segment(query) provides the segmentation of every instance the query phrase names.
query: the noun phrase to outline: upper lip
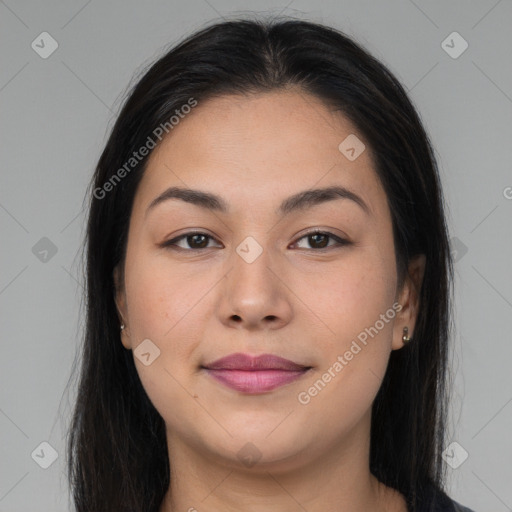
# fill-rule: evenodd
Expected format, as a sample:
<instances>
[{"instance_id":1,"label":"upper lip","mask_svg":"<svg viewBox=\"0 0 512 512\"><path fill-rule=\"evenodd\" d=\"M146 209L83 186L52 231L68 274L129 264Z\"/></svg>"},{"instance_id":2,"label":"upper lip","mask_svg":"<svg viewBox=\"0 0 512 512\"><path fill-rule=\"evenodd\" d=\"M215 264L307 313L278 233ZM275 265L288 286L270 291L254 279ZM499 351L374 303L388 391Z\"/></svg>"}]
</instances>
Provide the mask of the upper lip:
<instances>
[{"instance_id":1,"label":"upper lip","mask_svg":"<svg viewBox=\"0 0 512 512\"><path fill-rule=\"evenodd\" d=\"M221 358L202 367L215 370L238 370L247 371L270 370L300 371L311 368L281 357L270 354L264 354L257 356L253 356L249 354L235 353Z\"/></svg>"}]
</instances>

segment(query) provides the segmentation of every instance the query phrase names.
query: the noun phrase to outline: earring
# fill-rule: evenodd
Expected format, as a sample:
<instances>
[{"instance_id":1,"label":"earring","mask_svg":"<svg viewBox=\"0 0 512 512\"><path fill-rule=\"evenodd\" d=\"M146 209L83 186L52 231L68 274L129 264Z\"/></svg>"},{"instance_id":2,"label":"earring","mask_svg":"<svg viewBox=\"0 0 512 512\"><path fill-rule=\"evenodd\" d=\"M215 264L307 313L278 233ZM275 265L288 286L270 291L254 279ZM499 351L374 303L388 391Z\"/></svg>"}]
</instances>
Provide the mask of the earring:
<instances>
[{"instance_id":1,"label":"earring","mask_svg":"<svg viewBox=\"0 0 512 512\"><path fill-rule=\"evenodd\" d=\"M403 333L402 340L404 344L405 345L406 345L412 341L412 338L408 337L408 328L406 325L403 329Z\"/></svg>"},{"instance_id":2,"label":"earring","mask_svg":"<svg viewBox=\"0 0 512 512\"><path fill-rule=\"evenodd\" d=\"M123 324L121 324L120 328L122 331L125 327L125 325Z\"/></svg>"}]
</instances>

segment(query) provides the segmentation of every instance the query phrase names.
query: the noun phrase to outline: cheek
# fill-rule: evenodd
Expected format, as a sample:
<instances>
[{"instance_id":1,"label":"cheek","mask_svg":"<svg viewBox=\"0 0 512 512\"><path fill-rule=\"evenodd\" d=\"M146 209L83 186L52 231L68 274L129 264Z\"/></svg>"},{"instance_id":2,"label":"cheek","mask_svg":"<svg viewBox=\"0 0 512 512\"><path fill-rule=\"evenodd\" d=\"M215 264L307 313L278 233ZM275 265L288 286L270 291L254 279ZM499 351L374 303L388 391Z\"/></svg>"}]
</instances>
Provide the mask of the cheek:
<instances>
[{"instance_id":1,"label":"cheek","mask_svg":"<svg viewBox=\"0 0 512 512\"><path fill-rule=\"evenodd\" d=\"M171 327L170 313L172 309L169 303L173 296L168 288L170 284L163 277L156 267L150 268L142 263L135 266L126 274L126 288L128 300L128 312L130 320L131 332L139 337L148 338L160 338L166 326Z\"/></svg>"},{"instance_id":2,"label":"cheek","mask_svg":"<svg viewBox=\"0 0 512 512\"><path fill-rule=\"evenodd\" d=\"M128 299L128 311L133 351L143 340L150 339L161 351L151 364L145 366L134 353L135 366L141 382L151 402L166 422L184 430L184 436L191 427L183 418L194 418L199 412L188 390L188 380L196 365L195 352L201 339L201 330L200 317L206 316L200 314L200 308L193 308L201 296L205 295L209 287L208 283L200 283L196 286L192 285L190 277L174 272L169 272L169 268L150 258L145 259L134 256L132 265L127 264L126 277L126 288Z\"/></svg>"},{"instance_id":3,"label":"cheek","mask_svg":"<svg viewBox=\"0 0 512 512\"><path fill-rule=\"evenodd\" d=\"M323 347L322 362L314 377L308 384L313 387L303 390L311 398L311 403L328 420L339 422L348 410L351 417L345 417L346 421L356 420L369 408L377 393L386 370L391 350L393 321L396 313L393 307L395 291L393 259L373 251L358 251L353 258L346 258L341 266L326 279L322 287L311 288L312 280L304 285L316 291L309 294L308 301L315 305L314 310L329 329L325 338L318 337L317 346ZM333 407L325 408L325 403L331 403Z\"/></svg>"},{"instance_id":4,"label":"cheek","mask_svg":"<svg viewBox=\"0 0 512 512\"><path fill-rule=\"evenodd\" d=\"M190 279L177 272L171 272L168 265L164 265L156 259L135 256L126 271L126 289L128 301L128 312L132 350L134 350L134 361L142 383L152 401L165 398L166 403L173 399L180 400L184 398L178 382L185 382L192 371L197 359L195 352L201 340L201 324L197 316L204 304L198 302L199 298L207 293L207 283L194 286ZM147 338L156 346L155 353L159 350L159 354L150 365L146 366L138 358L137 346Z\"/></svg>"},{"instance_id":5,"label":"cheek","mask_svg":"<svg viewBox=\"0 0 512 512\"><path fill-rule=\"evenodd\" d=\"M195 281L175 268L170 268L164 258L152 258L141 254L139 258L136 254L131 265L127 264L126 281L126 288L128 299L128 312L131 324L140 336L151 337L162 340L168 335L172 337L171 332L179 327L183 320L190 312L200 296L206 293L208 283Z\"/></svg>"},{"instance_id":6,"label":"cheek","mask_svg":"<svg viewBox=\"0 0 512 512\"><path fill-rule=\"evenodd\" d=\"M396 290L394 280L395 270L392 258L370 249L353 251L338 262L329 265L328 271L300 272L300 279L295 282L294 287L299 297L303 297L306 305L310 306L311 312L323 322L317 324L329 334L329 338L338 339L342 345L349 339L356 336L367 327L373 325L380 315L385 313L393 304Z\"/></svg>"}]
</instances>

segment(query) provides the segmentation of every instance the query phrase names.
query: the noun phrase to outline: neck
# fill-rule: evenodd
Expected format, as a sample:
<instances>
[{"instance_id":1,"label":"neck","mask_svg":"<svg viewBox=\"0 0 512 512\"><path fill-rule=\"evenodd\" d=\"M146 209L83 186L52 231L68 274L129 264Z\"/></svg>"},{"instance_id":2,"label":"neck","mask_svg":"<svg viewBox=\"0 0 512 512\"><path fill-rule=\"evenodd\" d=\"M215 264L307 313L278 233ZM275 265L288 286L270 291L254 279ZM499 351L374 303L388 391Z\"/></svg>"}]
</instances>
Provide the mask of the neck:
<instances>
[{"instance_id":1,"label":"neck","mask_svg":"<svg viewBox=\"0 0 512 512\"><path fill-rule=\"evenodd\" d=\"M394 490L383 485L369 472L369 415L363 425L359 425L346 437L334 446L330 444L328 450L318 452L315 446L282 460L265 460L263 456L253 467L243 467L237 458L222 458L216 453L210 453L203 447L192 446L178 436L167 432L170 466L171 484L159 512L199 512L204 509L213 512L266 512L273 509L282 512L306 511L311 512L366 512L370 510L377 512L407 512L404 497Z\"/></svg>"}]
</instances>

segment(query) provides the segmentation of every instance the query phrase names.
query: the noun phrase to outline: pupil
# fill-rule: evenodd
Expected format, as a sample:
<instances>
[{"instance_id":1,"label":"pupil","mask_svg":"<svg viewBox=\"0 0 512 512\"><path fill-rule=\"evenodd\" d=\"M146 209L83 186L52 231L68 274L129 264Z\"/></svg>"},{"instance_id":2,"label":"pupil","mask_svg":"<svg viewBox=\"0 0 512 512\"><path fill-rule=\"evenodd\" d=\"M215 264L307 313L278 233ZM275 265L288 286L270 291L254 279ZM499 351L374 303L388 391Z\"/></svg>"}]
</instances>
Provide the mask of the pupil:
<instances>
[{"instance_id":1,"label":"pupil","mask_svg":"<svg viewBox=\"0 0 512 512\"><path fill-rule=\"evenodd\" d=\"M206 237L205 235L197 234L196 235L192 235L188 237L189 241L189 245L191 245L197 247L198 247L198 244L190 243L190 239L194 239L200 237L202 237L203 238L203 244L200 244L200 248L204 248L207 244L204 243L206 241Z\"/></svg>"},{"instance_id":2,"label":"pupil","mask_svg":"<svg viewBox=\"0 0 512 512\"><path fill-rule=\"evenodd\" d=\"M325 241L327 237L327 235L321 234L312 234L314 235L310 235L310 239L315 239L318 237L325 239L323 240ZM320 243L321 248L323 248L327 245L324 243L325 244ZM316 240L312 245L316 247L318 247L319 246L314 244L316 244Z\"/></svg>"}]
</instances>

